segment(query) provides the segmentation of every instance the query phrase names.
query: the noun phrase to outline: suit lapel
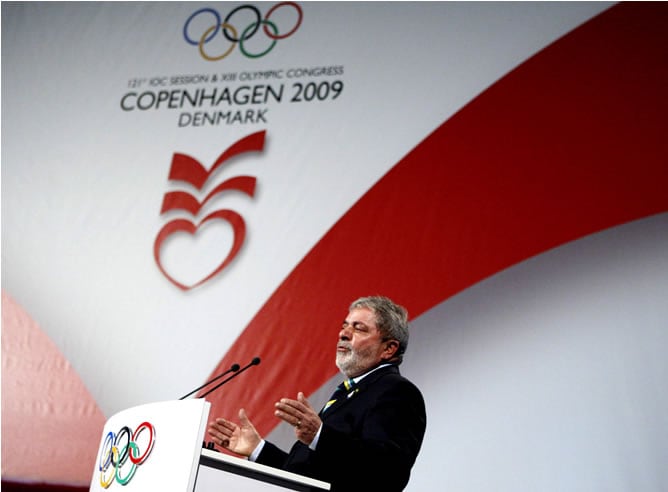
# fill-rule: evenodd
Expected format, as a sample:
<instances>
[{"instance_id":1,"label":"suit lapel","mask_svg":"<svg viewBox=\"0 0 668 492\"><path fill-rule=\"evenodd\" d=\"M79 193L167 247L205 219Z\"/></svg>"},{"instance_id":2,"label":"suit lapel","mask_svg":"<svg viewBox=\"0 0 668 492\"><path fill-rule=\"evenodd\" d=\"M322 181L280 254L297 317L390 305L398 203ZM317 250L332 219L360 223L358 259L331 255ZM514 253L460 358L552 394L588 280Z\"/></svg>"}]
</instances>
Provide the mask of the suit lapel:
<instances>
[{"instance_id":1,"label":"suit lapel","mask_svg":"<svg viewBox=\"0 0 668 492\"><path fill-rule=\"evenodd\" d=\"M342 398L338 398L336 402L331 405L325 412L321 411L320 416L325 420L341 408L347 405L350 401L355 399L359 394L363 393L366 388L373 384L384 375L390 373L398 373L399 371L397 365L391 365L374 371L365 377L357 384L356 384L354 389Z\"/></svg>"}]
</instances>

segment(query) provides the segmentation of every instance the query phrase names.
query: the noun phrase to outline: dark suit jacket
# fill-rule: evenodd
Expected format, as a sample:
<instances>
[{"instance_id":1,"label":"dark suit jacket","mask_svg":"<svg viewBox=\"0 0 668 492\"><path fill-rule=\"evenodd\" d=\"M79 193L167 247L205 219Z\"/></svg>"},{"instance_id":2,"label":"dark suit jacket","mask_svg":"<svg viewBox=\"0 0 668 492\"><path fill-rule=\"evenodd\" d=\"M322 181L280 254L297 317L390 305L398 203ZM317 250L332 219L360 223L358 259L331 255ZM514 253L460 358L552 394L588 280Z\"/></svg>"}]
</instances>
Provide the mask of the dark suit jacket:
<instances>
[{"instance_id":1,"label":"dark suit jacket","mask_svg":"<svg viewBox=\"0 0 668 492\"><path fill-rule=\"evenodd\" d=\"M410 472L420 449L426 426L426 416L424 400L418 388L400 374L397 366L393 365L377 370L363 378L353 396L338 401L322 414L323 428L315 451L297 440L290 452L286 453L267 441L258 458L258 462L331 483L333 491L343 492L364 491L402 491L408 482Z\"/></svg>"}]
</instances>

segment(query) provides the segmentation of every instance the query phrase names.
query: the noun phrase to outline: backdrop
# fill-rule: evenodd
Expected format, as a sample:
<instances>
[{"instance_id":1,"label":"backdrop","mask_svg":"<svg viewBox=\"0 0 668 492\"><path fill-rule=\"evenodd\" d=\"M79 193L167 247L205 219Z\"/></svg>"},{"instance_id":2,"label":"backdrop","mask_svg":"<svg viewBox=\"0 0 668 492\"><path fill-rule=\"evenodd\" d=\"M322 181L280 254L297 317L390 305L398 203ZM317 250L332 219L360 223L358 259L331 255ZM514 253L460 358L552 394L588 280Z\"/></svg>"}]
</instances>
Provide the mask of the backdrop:
<instances>
[{"instance_id":1,"label":"backdrop","mask_svg":"<svg viewBox=\"0 0 668 492\"><path fill-rule=\"evenodd\" d=\"M402 371L424 391L428 412L427 435L407 490L565 490L667 490L668 482L667 324L668 252L667 30L668 9L664 3L253 2L2 3L2 480L88 485L105 418L134 405L178 398L235 363L263 362L210 396L212 415L234 416L243 405L260 431L287 448L294 435L273 416L273 401L304 391L316 407L324 402L339 378L334 362L337 333L350 301L361 295L384 294L409 308L413 335Z\"/></svg>"}]
</instances>

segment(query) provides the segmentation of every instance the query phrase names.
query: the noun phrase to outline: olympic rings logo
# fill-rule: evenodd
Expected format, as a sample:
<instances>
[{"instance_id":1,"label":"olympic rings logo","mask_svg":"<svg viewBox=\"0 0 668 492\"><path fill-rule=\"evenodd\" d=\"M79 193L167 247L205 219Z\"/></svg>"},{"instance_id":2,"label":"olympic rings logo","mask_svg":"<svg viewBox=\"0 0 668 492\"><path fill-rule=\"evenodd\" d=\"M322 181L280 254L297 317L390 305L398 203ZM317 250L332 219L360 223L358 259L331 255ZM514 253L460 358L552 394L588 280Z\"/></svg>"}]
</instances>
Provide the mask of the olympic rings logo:
<instances>
[{"instance_id":1,"label":"olympic rings logo","mask_svg":"<svg viewBox=\"0 0 668 492\"><path fill-rule=\"evenodd\" d=\"M134 432L127 426L122 427L118 433L110 432L106 435L102 445L99 461L100 481L101 488L106 489L115 481L122 485L128 484L135 474L138 465L144 463L153 448L155 437L155 428L150 422L142 422ZM149 432L148 442L142 452L137 442L139 436L142 431ZM129 458L131 463L127 464Z\"/></svg>"},{"instance_id":2,"label":"olympic rings logo","mask_svg":"<svg viewBox=\"0 0 668 492\"><path fill-rule=\"evenodd\" d=\"M183 27L183 35L186 42L198 47L200 55L207 61L217 61L225 59L233 50L237 43L241 52L248 58L261 58L270 52L279 40L289 37L297 31L301 24L303 17L302 8L295 2L286 1L278 3L271 7L263 19L258 8L250 4L246 4L235 8L223 19L217 11L211 8L201 8L190 15ZM280 30L270 18L277 10L286 7L290 7L296 10L297 16L297 21L290 29ZM213 24L209 27L198 37L193 38L190 34L190 27L193 20L198 17L209 15L214 17ZM205 45L213 40L220 33L230 43L230 47L220 55L211 55L205 51ZM262 51L252 54L247 48L248 40L258 33L261 25L262 32L270 41L268 47ZM249 10L256 19L239 31L231 22L233 16L243 10Z\"/></svg>"}]
</instances>

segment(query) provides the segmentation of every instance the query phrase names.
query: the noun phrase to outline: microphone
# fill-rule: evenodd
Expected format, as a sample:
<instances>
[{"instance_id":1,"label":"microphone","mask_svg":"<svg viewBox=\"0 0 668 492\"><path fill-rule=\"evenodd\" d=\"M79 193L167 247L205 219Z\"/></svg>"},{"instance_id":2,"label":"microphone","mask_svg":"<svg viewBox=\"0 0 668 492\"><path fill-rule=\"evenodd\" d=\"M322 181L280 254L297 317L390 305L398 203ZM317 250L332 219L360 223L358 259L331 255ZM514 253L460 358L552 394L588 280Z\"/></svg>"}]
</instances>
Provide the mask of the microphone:
<instances>
[{"instance_id":1,"label":"microphone","mask_svg":"<svg viewBox=\"0 0 668 492\"><path fill-rule=\"evenodd\" d=\"M235 372L239 371L240 365L235 363L229 369L222 373L218 375L209 381L188 393L180 398L178 400L182 400L193 394L224 376L231 372Z\"/></svg>"},{"instance_id":2,"label":"microphone","mask_svg":"<svg viewBox=\"0 0 668 492\"><path fill-rule=\"evenodd\" d=\"M242 368L234 374L224 380L200 396L200 398L203 398L223 385L232 379L236 377L249 368L255 365L259 365L261 361L259 357L255 357L251 362Z\"/></svg>"}]
</instances>

